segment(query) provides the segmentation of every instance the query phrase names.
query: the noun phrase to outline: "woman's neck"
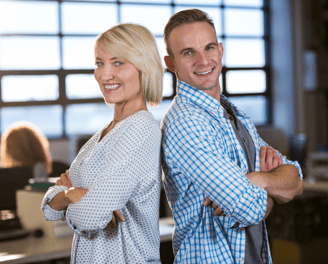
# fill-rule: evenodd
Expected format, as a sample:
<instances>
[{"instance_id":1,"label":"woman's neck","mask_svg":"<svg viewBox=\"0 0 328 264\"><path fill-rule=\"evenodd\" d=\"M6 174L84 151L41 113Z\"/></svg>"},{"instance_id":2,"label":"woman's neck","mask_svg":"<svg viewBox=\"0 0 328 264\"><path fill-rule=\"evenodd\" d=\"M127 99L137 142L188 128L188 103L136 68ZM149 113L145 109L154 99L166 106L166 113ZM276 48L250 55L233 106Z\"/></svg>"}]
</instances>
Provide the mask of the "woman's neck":
<instances>
[{"instance_id":1,"label":"woman's neck","mask_svg":"<svg viewBox=\"0 0 328 264\"><path fill-rule=\"evenodd\" d=\"M143 96L142 89L136 96L129 100L121 103L115 103L114 112L114 116L113 120L107 128L103 131L99 141L103 139L116 125L117 124L126 118L134 114L139 111L143 110L148 111L147 107L146 102Z\"/></svg>"},{"instance_id":2,"label":"woman's neck","mask_svg":"<svg viewBox=\"0 0 328 264\"><path fill-rule=\"evenodd\" d=\"M133 102L129 101L122 104L115 104L113 122L116 123L117 123L134 114L139 111L144 110L148 111L146 103L143 99Z\"/></svg>"},{"instance_id":3,"label":"woman's neck","mask_svg":"<svg viewBox=\"0 0 328 264\"><path fill-rule=\"evenodd\" d=\"M147 106L145 100L143 96L142 90L140 90L136 95L136 96L129 100L125 101L121 103L116 103L115 102L113 123L117 123L134 114L139 111L144 110L148 111Z\"/></svg>"}]
</instances>

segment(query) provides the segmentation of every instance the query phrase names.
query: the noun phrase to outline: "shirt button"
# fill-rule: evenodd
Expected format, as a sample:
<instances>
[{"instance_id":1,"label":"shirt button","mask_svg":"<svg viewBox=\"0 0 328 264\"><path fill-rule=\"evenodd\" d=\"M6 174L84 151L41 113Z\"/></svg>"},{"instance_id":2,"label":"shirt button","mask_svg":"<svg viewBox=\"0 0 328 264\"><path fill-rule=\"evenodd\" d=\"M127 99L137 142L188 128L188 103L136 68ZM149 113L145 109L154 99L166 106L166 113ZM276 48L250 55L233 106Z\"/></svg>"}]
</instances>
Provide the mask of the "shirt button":
<instances>
[{"instance_id":1,"label":"shirt button","mask_svg":"<svg viewBox=\"0 0 328 264\"><path fill-rule=\"evenodd\" d=\"M232 122L233 121L233 117L231 116L229 116L229 118Z\"/></svg>"}]
</instances>

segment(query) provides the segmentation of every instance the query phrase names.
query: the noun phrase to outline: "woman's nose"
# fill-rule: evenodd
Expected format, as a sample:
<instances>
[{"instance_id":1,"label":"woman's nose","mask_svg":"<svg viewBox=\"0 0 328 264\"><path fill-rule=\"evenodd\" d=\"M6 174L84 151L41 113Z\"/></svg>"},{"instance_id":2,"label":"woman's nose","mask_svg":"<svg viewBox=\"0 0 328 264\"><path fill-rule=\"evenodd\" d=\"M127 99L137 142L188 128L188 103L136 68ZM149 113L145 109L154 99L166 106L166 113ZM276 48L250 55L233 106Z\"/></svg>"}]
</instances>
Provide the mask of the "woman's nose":
<instances>
[{"instance_id":1,"label":"woman's nose","mask_svg":"<svg viewBox=\"0 0 328 264\"><path fill-rule=\"evenodd\" d=\"M115 79L114 78L114 76L113 72L109 71L107 71L105 70L101 76L104 81L111 80Z\"/></svg>"},{"instance_id":2,"label":"woman's nose","mask_svg":"<svg viewBox=\"0 0 328 264\"><path fill-rule=\"evenodd\" d=\"M102 78L104 81L109 80L115 79L114 78L114 72L109 68L105 67L102 73Z\"/></svg>"}]
</instances>

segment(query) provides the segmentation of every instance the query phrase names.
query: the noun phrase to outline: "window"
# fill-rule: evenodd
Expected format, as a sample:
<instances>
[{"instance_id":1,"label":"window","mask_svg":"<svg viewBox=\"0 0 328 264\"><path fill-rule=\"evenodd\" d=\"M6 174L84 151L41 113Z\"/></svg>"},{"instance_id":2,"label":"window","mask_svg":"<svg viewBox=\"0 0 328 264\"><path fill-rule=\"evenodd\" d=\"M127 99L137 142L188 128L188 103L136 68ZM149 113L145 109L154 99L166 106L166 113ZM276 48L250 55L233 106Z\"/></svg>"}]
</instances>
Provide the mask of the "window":
<instances>
[{"instance_id":1,"label":"window","mask_svg":"<svg viewBox=\"0 0 328 264\"><path fill-rule=\"evenodd\" d=\"M93 134L111 120L113 113L104 103L96 81L93 76L94 66L93 49L96 36L119 22L135 22L146 26L155 35L162 59L166 54L163 36L163 29L171 15L184 9L197 8L206 11L214 21L219 40L223 42L224 50L223 68L220 80L223 94L235 103L251 117L257 125L270 124L270 94L268 46L268 1L264 0L125 0L118 1L108 0L61 0L27 0L2 0L0 4L0 134L12 123L23 119L34 123L49 137L57 138L68 137L78 134ZM175 95L176 77L170 72L165 72L163 101L158 108L149 108L159 122Z\"/></svg>"}]
</instances>

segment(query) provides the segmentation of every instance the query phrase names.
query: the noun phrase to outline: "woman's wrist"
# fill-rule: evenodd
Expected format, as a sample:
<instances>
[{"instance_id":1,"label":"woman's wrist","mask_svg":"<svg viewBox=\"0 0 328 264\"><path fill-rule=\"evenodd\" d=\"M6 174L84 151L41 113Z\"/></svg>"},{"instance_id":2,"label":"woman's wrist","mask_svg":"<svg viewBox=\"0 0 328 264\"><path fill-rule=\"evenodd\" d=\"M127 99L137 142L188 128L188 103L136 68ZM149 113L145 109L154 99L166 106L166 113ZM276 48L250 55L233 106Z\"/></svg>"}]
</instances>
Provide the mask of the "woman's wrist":
<instances>
[{"instance_id":1,"label":"woman's wrist","mask_svg":"<svg viewBox=\"0 0 328 264\"><path fill-rule=\"evenodd\" d=\"M71 203L69 198L67 196L67 190L66 190L57 194L48 204L51 208L57 211L59 211L66 210L69 204Z\"/></svg>"}]
</instances>

